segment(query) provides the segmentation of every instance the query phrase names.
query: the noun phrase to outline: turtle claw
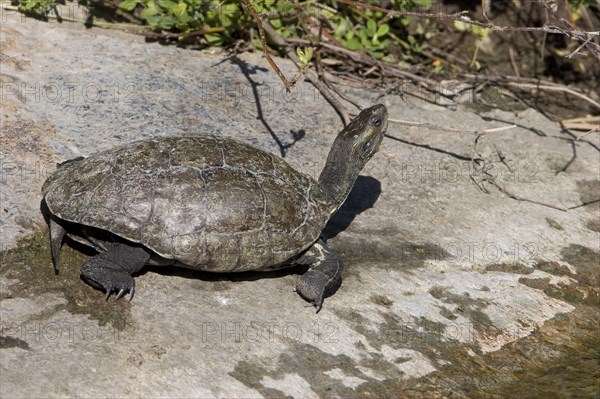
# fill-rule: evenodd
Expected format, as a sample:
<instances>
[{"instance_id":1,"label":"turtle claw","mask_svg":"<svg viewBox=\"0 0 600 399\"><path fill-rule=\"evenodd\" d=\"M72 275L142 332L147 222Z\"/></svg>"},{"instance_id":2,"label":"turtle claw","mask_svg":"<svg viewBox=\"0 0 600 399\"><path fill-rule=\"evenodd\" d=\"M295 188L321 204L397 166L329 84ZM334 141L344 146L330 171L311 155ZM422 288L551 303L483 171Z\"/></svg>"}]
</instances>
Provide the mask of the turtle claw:
<instances>
[{"instance_id":1,"label":"turtle claw","mask_svg":"<svg viewBox=\"0 0 600 399\"><path fill-rule=\"evenodd\" d=\"M325 298L333 294L341 284L341 272L343 267L341 262L337 256L327 245L321 238L316 243L305 252L296 262L296 264L304 265L306 264L310 265L308 270L297 280L295 291L314 307L317 314L322 309Z\"/></svg>"},{"instance_id":2,"label":"turtle claw","mask_svg":"<svg viewBox=\"0 0 600 399\"><path fill-rule=\"evenodd\" d=\"M322 308L323 303L323 299L322 297L314 303L313 304L316 308L316 314L320 313L319 312Z\"/></svg>"},{"instance_id":3,"label":"turtle claw","mask_svg":"<svg viewBox=\"0 0 600 399\"><path fill-rule=\"evenodd\" d=\"M134 283L130 286L122 288L117 292L115 300L119 300L123 297L129 292L130 296L129 299L129 303L133 299L135 288ZM106 292L105 299L107 301L112 293L112 292L116 290L118 288L108 287L110 288L106 288Z\"/></svg>"},{"instance_id":4,"label":"turtle claw","mask_svg":"<svg viewBox=\"0 0 600 399\"><path fill-rule=\"evenodd\" d=\"M319 313L323 306L324 300L335 280L328 277L318 270L312 269L307 272L298 279L295 291L317 309L315 313Z\"/></svg>"},{"instance_id":5,"label":"turtle claw","mask_svg":"<svg viewBox=\"0 0 600 399\"><path fill-rule=\"evenodd\" d=\"M133 296L135 284L135 280L129 275L123 272L116 272L111 270L96 268L88 268L84 266L82 269L82 275L86 281L90 282L94 286L104 291L105 293L105 300L108 300L112 293L116 291L116 300L120 299L128 293L130 293L130 301Z\"/></svg>"},{"instance_id":6,"label":"turtle claw","mask_svg":"<svg viewBox=\"0 0 600 399\"><path fill-rule=\"evenodd\" d=\"M305 307L309 307L313 306L316 307L316 313L320 313L319 312L322 308L324 300L322 294L320 297L315 300L309 300L310 303L307 305L305 305ZM291 289L294 293L298 293L303 296L301 292L296 288Z\"/></svg>"},{"instance_id":7,"label":"turtle claw","mask_svg":"<svg viewBox=\"0 0 600 399\"><path fill-rule=\"evenodd\" d=\"M308 285L306 280L302 275L298 282L297 287L293 290L304 298L311 304L307 306L312 306L316 307L316 314L322 309L325 295L325 287L320 287L313 285Z\"/></svg>"},{"instance_id":8,"label":"turtle claw","mask_svg":"<svg viewBox=\"0 0 600 399\"><path fill-rule=\"evenodd\" d=\"M121 288L117 294L116 299L117 300L119 300L125 293L125 289L123 288Z\"/></svg>"},{"instance_id":9,"label":"turtle claw","mask_svg":"<svg viewBox=\"0 0 600 399\"><path fill-rule=\"evenodd\" d=\"M148 253L143 249L135 247L131 247L121 244L112 244L107 251L101 253L90 259L81 266L81 275L89 283L105 292L106 301L114 291L116 294L116 301L123 297L128 293L130 294L129 302L133 298L135 290L135 281L132 275L146 264L149 258Z\"/></svg>"},{"instance_id":10,"label":"turtle claw","mask_svg":"<svg viewBox=\"0 0 600 399\"><path fill-rule=\"evenodd\" d=\"M304 306L305 307L316 307L316 313L317 315L322 308L323 302L322 300L320 303L317 303L313 301L309 304Z\"/></svg>"},{"instance_id":11,"label":"turtle claw","mask_svg":"<svg viewBox=\"0 0 600 399\"><path fill-rule=\"evenodd\" d=\"M135 290L135 280L130 280L132 281L131 285L128 286L119 290L116 297L116 300L118 300L124 296L129 292L130 295L129 300L130 303L133 298Z\"/></svg>"},{"instance_id":12,"label":"turtle claw","mask_svg":"<svg viewBox=\"0 0 600 399\"><path fill-rule=\"evenodd\" d=\"M128 292L130 294L129 301L130 303L133 297L135 290L135 280L129 276L130 280L124 285L119 284L120 288L118 287L112 287L109 289L107 289L107 293L106 298L107 299L113 291L117 291L115 300L118 300L125 296Z\"/></svg>"}]
</instances>

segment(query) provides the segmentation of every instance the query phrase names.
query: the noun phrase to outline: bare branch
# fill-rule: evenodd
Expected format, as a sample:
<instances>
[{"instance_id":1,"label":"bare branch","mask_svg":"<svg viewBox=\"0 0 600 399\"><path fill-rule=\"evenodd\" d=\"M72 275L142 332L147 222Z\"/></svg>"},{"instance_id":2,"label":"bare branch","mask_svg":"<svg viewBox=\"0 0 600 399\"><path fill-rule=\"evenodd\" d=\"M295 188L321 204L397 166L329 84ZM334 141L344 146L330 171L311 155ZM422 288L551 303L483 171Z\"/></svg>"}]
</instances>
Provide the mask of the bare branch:
<instances>
[{"instance_id":1,"label":"bare branch","mask_svg":"<svg viewBox=\"0 0 600 399\"><path fill-rule=\"evenodd\" d=\"M582 135L577 137L576 140L577 141L578 141L587 136L595 132L600 132L600 127L597 126L586 133Z\"/></svg>"},{"instance_id":2,"label":"bare branch","mask_svg":"<svg viewBox=\"0 0 600 399\"><path fill-rule=\"evenodd\" d=\"M325 98L334 108L346 126L349 123L350 119L346 110L339 102L329 88L320 81L316 73L308 68L305 72L306 79L310 81ZM300 61L297 55L290 45L287 42L285 38L275 31L275 30L271 25L267 23L264 28L276 44L284 48L286 56L298 66L299 66Z\"/></svg>"},{"instance_id":3,"label":"bare branch","mask_svg":"<svg viewBox=\"0 0 600 399\"><path fill-rule=\"evenodd\" d=\"M491 23L474 20L465 14L469 13L465 11L452 14L396 11L351 0L337 0L338 2L350 5L359 8L372 10L381 12L386 14L390 17L398 17L409 16L439 20L456 21L489 29L496 32L540 32L560 34L564 35L573 40L577 40L584 43L584 47L588 48L597 58L600 58L600 45L592 41L594 37L600 36L600 31L588 32L578 30L566 20L558 15L555 10L547 2L539 0L537 2L547 9L554 18L566 28L550 25L545 25L541 27L527 27L497 26Z\"/></svg>"},{"instance_id":4,"label":"bare branch","mask_svg":"<svg viewBox=\"0 0 600 399\"><path fill-rule=\"evenodd\" d=\"M568 210L563 207L557 206L543 202L529 199L519 196L509 191L502 186L493 179L486 181L494 186L500 191L509 197L513 199L518 201L527 202L547 207L565 212Z\"/></svg>"},{"instance_id":5,"label":"bare branch","mask_svg":"<svg viewBox=\"0 0 600 399\"><path fill-rule=\"evenodd\" d=\"M251 13L254 17L256 21L265 57L271 66L283 83L286 88L286 90L289 94L291 91L291 87L290 83L280 70L276 63L274 62L269 53L268 48L264 26L261 17L255 9L248 0L240 0L245 9Z\"/></svg>"}]
</instances>

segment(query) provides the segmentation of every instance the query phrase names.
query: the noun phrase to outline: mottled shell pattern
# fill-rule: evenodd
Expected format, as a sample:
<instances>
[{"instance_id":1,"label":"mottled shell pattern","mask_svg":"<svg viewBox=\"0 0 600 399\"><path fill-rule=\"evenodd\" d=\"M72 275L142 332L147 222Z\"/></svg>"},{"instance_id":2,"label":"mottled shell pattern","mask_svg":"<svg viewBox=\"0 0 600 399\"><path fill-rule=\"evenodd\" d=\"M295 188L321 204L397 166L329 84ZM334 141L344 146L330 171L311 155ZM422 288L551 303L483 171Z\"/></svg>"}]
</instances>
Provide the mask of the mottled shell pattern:
<instances>
[{"instance_id":1,"label":"mottled shell pattern","mask_svg":"<svg viewBox=\"0 0 600 399\"><path fill-rule=\"evenodd\" d=\"M306 249L318 238L329 217L329 205L315 180L295 170L279 157L245 144L233 140L208 136L154 138L133 143L64 164L46 182L42 190L50 213L61 220L108 231L128 241L141 244L163 258L174 260L176 264L202 270L221 272L254 270L281 265Z\"/></svg>"}]
</instances>

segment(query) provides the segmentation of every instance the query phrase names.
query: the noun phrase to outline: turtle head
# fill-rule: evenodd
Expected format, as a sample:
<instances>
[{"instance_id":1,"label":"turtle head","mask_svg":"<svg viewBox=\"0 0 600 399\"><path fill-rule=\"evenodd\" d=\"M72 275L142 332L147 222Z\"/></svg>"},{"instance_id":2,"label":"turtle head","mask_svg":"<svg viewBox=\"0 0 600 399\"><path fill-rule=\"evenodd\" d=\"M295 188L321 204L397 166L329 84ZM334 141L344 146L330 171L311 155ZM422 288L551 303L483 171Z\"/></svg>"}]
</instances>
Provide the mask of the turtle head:
<instances>
[{"instance_id":1,"label":"turtle head","mask_svg":"<svg viewBox=\"0 0 600 399\"><path fill-rule=\"evenodd\" d=\"M344 202L351 190L360 172L378 150L388 125L387 118L388 114L385 105L378 104L364 110L341 131L336 138L331 149L325 166L319 178L319 186L326 195L330 203L330 213L335 212Z\"/></svg>"}]
</instances>

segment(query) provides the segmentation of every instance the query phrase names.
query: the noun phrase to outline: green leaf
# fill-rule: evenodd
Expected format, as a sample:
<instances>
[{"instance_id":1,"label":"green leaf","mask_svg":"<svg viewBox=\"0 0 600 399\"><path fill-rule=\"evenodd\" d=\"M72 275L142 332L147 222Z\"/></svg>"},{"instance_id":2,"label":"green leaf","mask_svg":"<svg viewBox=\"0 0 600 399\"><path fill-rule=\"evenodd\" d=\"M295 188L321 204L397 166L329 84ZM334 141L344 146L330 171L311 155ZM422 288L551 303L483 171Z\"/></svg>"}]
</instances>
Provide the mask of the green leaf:
<instances>
[{"instance_id":1,"label":"green leaf","mask_svg":"<svg viewBox=\"0 0 600 399\"><path fill-rule=\"evenodd\" d=\"M425 32L423 25L420 23L418 23L416 28L415 30L415 34L419 35L423 35Z\"/></svg>"},{"instance_id":2,"label":"green leaf","mask_svg":"<svg viewBox=\"0 0 600 399\"><path fill-rule=\"evenodd\" d=\"M44 13L57 3L53 0L22 0L19 5L19 9L28 11L32 11L40 13Z\"/></svg>"},{"instance_id":3,"label":"green leaf","mask_svg":"<svg viewBox=\"0 0 600 399\"><path fill-rule=\"evenodd\" d=\"M228 28L233 25L233 20L228 16L224 14L223 14L221 18L221 21L224 28Z\"/></svg>"},{"instance_id":4,"label":"green leaf","mask_svg":"<svg viewBox=\"0 0 600 399\"><path fill-rule=\"evenodd\" d=\"M363 29L356 31L356 36L360 38L362 42L368 41L367 33Z\"/></svg>"},{"instance_id":5,"label":"green leaf","mask_svg":"<svg viewBox=\"0 0 600 399\"><path fill-rule=\"evenodd\" d=\"M187 8L187 4L183 2L180 2L170 9L170 10L172 13L174 15L177 17L179 17L186 13Z\"/></svg>"},{"instance_id":6,"label":"green leaf","mask_svg":"<svg viewBox=\"0 0 600 399\"><path fill-rule=\"evenodd\" d=\"M158 28L161 18L160 16L153 15L151 16L146 17L148 18L144 18L148 24L149 25L153 28L155 29Z\"/></svg>"},{"instance_id":7,"label":"green leaf","mask_svg":"<svg viewBox=\"0 0 600 399\"><path fill-rule=\"evenodd\" d=\"M220 8L219 7L219 12L230 17L234 16L239 12L239 8L237 4L233 3L225 3L227 4L222 4ZM202 2L197 6L199 7L203 4ZM222 1L218 1L215 3L222 3Z\"/></svg>"},{"instance_id":8,"label":"green leaf","mask_svg":"<svg viewBox=\"0 0 600 399\"><path fill-rule=\"evenodd\" d=\"M470 25L464 22L460 21L454 21L454 26L457 30L461 32L470 31Z\"/></svg>"},{"instance_id":9,"label":"green leaf","mask_svg":"<svg viewBox=\"0 0 600 399\"><path fill-rule=\"evenodd\" d=\"M376 35L379 37L386 35L389 31L389 25L385 24L382 24L377 31Z\"/></svg>"},{"instance_id":10,"label":"green leaf","mask_svg":"<svg viewBox=\"0 0 600 399\"><path fill-rule=\"evenodd\" d=\"M417 7L414 8L423 8L428 9L431 7L432 1L433 0L413 0L413 2Z\"/></svg>"},{"instance_id":11,"label":"green leaf","mask_svg":"<svg viewBox=\"0 0 600 399\"><path fill-rule=\"evenodd\" d=\"M178 4L173 1L169 0L159 0L158 5L164 9L170 10L171 9L177 5Z\"/></svg>"},{"instance_id":12,"label":"green leaf","mask_svg":"<svg viewBox=\"0 0 600 399\"><path fill-rule=\"evenodd\" d=\"M334 30L334 35L337 37L339 37L344 34L347 30L348 23L345 19L341 18L337 26L336 26Z\"/></svg>"},{"instance_id":13,"label":"green leaf","mask_svg":"<svg viewBox=\"0 0 600 399\"><path fill-rule=\"evenodd\" d=\"M192 17L189 14L185 13L183 14L178 16L177 19L177 25L178 29L183 30L187 30L188 28L188 24L192 21Z\"/></svg>"},{"instance_id":14,"label":"green leaf","mask_svg":"<svg viewBox=\"0 0 600 399\"><path fill-rule=\"evenodd\" d=\"M283 15L286 15L290 13L293 9L293 5L290 1L286 0L281 0L283 1L278 2L277 7L278 12Z\"/></svg>"},{"instance_id":15,"label":"green leaf","mask_svg":"<svg viewBox=\"0 0 600 399\"><path fill-rule=\"evenodd\" d=\"M146 6L140 13L140 17L142 20L146 20L150 25L154 25L149 20L158 13L158 9L157 8L153 2L149 2ZM153 19L153 21L157 23L158 21Z\"/></svg>"},{"instance_id":16,"label":"green leaf","mask_svg":"<svg viewBox=\"0 0 600 399\"><path fill-rule=\"evenodd\" d=\"M271 19L269 22L273 27L274 28L277 30L281 28L283 26L282 23L281 19Z\"/></svg>"},{"instance_id":17,"label":"green leaf","mask_svg":"<svg viewBox=\"0 0 600 399\"><path fill-rule=\"evenodd\" d=\"M348 49L353 51L356 50L363 48L362 44L355 38L351 38L353 39L348 40L345 44Z\"/></svg>"},{"instance_id":18,"label":"green leaf","mask_svg":"<svg viewBox=\"0 0 600 399\"><path fill-rule=\"evenodd\" d=\"M407 26L412 22L413 18L414 17L407 16L405 17L401 17L400 20L402 25Z\"/></svg>"},{"instance_id":19,"label":"green leaf","mask_svg":"<svg viewBox=\"0 0 600 399\"><path fill-rule=\"evenodd\" d=\"M312 57L314 49L312 47L308 47L303 49L298 47L296 50L298 56L300 60L300 63L301 67L305 67L310 61Z\"/></svg>"},{"instance_id":20,"label":"green leaf","mask_svg":"<svg viewBox=\"0 0 600 399\"><path fill-rule=\"evenodd\" d=\"M164 30L167 30L172 29L175 24L176 21L174 17L167 15L163 15L158 24L158 27Z\"/></svg>"},{"instance_id":21,"label":"green leaf","mask_svg":"<svg viewBox=\"0 0 600 399\"><path fill-rule=\"evenodd\" d=\"M139 2L138 0L125 0L120 3L119 3L118 7L123 10L128 11L133 11Z\"/></svg>"},{"instance_id":22,"label":"green leaf","mask_svg":"<svg viewBox=\"0 0 600 399\"><path fill-rule=\"evenodd\" d=\"M223 43L223 39L221 35L216 33L208 33L204 35L204 37L210 46L218 46L222 44Z\"/></svg>"},{"instance_id":23,"label":"green leaf","mask_svg":"<svg viewBox=\"0 0 600 399\"><path fill-rule=\"evenodd\" d=\"M367 22L367 33L369 33L369 36L374 36L377 30L377 25L375 21L376 20L370 19Z\"/></svg>"},{"instance_id":24,"label":"green leaf","mask_svg":"<svg viewBox=\"0 0 600 399\"><path fill-rule=\"evenodd\" d=\"M472 26L472 31L477 35L480 40L483 39L484 39L489 36L489 35L492 31L492 29L480 27L481 26Z\"/></svg>"}]
</instances>

